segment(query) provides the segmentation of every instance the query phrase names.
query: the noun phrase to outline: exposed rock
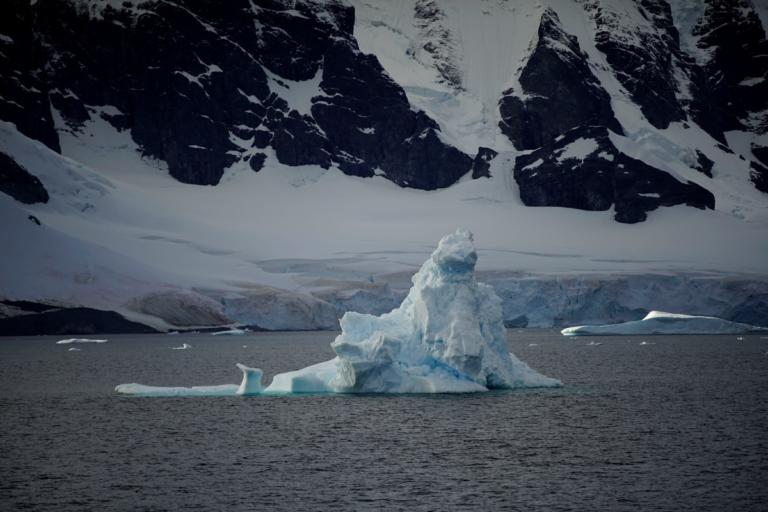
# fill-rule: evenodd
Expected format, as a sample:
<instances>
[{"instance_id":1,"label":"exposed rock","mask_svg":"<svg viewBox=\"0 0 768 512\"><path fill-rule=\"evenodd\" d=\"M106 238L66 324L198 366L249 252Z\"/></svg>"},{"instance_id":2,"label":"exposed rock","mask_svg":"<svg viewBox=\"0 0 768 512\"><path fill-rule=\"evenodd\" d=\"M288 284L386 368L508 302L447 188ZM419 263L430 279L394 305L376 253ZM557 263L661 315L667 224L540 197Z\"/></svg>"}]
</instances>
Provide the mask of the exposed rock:
<instances>
[{"instance_id":1,"label":"exposed rock","mask_svg":"<svg viewBox=\"0 0 768 512\"><path fill-rule=\"evenodd\" d=\"M3 70L27 77L25 86L42 92L31 95L3 80L4 98L15 99L22 110L7 102L0 105L0 118L18 123L24 133L59 149L46 92L69 130L75 133L93 118L94 107L110 107L99 115L118 130L128 130L144 155L167 163L170 174L181 182L202 185L217 185L225 168L242 159L256 171L265 160L253 148L273 147L278 161L288 165L318 165L328 169L334 162L351 175L372 176L375 168L383 169L387 178L403 186L428 189L450 186L471 168L471 159L436 136L437 124L422 113L413 111L402 89L389 78L375 57L360 53L353 35L354 8L338 1L230 0L226 4L204 1L126 3L117 9L108 4L82 4L66 0L26 3L14 0L10 6L15 33L9 58L0 63ZM279 95L312 79L320 72L323 78L310 111L298 112Z\"/></svg>"},{"instance_id":2,"label":"exposed rock","mask_svg":"<svg viewBox=\"0 0 768 512\"><path fill-rule=\"evenodd\" d=\"M586 54L582 52L576 38L564 31L555 12L548 8L542 15L538 31L538 40L527 62L520 73L519 81L523 91L511 89L504 92L500 101L501 129L519 149L534 149L553 142L558 136L576 127L597 125L609 128L617 133L624 133L615 117L610 102L610 98L590 69Z\"/></svg>"},{"instance_id":3,"label":"exposed rock","mask_svg":"<svg viewBox=\"0 0 768 512\"><path fill-rule=\"evenodd\" d=\"M687 66L680 51L678 33L673 23L671 9L666 0L637 0L637 10L650 22L647 26L636 25L624 19L629 14L618 7L614 10L613 5L595 0L588 0L584 7L590 11L595 23L595 41L597 49L604 53L618 80L628 91L633 101L637 103L650 123L658 128L667 128L670 122L685 119L685 114L677 96L675 72L676 68L682 72Z\"/></svg>"},{"instance_id":4,"label":"exposed rock","mask_svg":"<svg viewBox=\"0 0 768 512\"><path fill-rule=\"evenodd\" d=\"M693 167L700 172L711 178L712 176L712 170L714 166L714 162L708 158L705 154L698 150L695 151L695 153L697 158L696 165Z\"/></svg>"},{"instance_id":5,"label":"exposed rock","mask_svg":"<svg viewBox=\"0 0 768 512\"><path fill-rule=\"evenodd\" d=\"M445 83L461 91L463 77L455 59L454 47L456 43L450 30L444 23L445 14L437 0L416 0L414 7L414 17L416 26L419 30L419 47L408 49L415 53L416 58L422 61L426 60L424 54L428 55Z\"/></svg>"},{"instance_id":6,"label":"exposed rock","mask_svg":"<svg viewBox=\"0 0 768 512\"><path fill-rule=\"evenodd\" d=\"M475 179L483 177L491 178L490 169L490 162L499 154L490 148L480 147L472 165L472 178Z\"/></svg>"},{"instance_id":7,"label":"exposed rock","mask_svg":"<svg viewBox=\"0 0 768 512\"><path fill-rule=\"evenodd\" d=\"M519 156L515 163L514 177L518 184L522 201L529 206L555 206L575 208L586 210L606 210L613 206L616 212L615 219L620 222L634 223L646 220L646 213L659 207L683 204L700 208L714 208L714 195L693 182L681 183L670 175L618 151L609 138L607 129L599 127L573 129L556 142L526 155Z\"/></svg>"},{"instance_id":8,"label":"exposed rock","mask_svg":"<svg viewBox=\"0 0 768 512\"><path fill-rule=\"evenodd\" d=\"M768 193L768 167L753 161L750 165L750 179L757 189L763 192Z\"/></svg>"},{"instance_id":9,"label":"exposed rock","mask_svg":"<svg viewBox=\"0 0 768 512\"><path fill-rule=\"evenodd\" d=\"M0 191L25 204L44 203L48 202L49 196L45 188L38 178L34 176L16 162L12 157L0 152Z\"/></svg>"},{"instance_id":10,"label":"exposed rock","mask_svg":"<svg viewBox=\"0 0 768 512\"><path fill-rule=\"evenodd\" d=\"M0 108L0 119L14 123L20 132L43 143L54 151L60 152L59 138L54 128L48 95L49 90L45 75L47 56L41 45L35 17L28 0L4 0L0 6L0 32L4 37L0 39Z\"/></svg>"},{"instance_id":11,"label":"exposed rock","mask_svg":"<svg viewBox=\"0 0 768 512\"><path fill-rule=\"evenodd\" d=\"M254 153L250 158L248 162L250 166L253 171L257 172L262 169L264 164L266 160L266 156L262 153Z\"/></svg>"},{"instance_id":12,"label":"exposed rock","mask_svg":"<svg viewBox=\"0 0 768 512\"><path fill-rule=\"evenodd\" d=\"M752 144L751 147L752 153L764 166L768 166L768 147L756 144Z\"/></svg>"},{"instance_id":13,"label":"exposed rock","mask_svg":"<svg viewBox=\"0 0 768 512\"><path fill-rule=\"evenodd\" d=\"M56 334L87 334L120 333L131 334L156 332L155 330L145 325L127 320L116 312L79 307L62 309L5 318L0 318L0 336L18 336Z\"/></svg>"},{"instance_id":14,"label":"exposed rock","mask_svg":"<svg viewBox=\"0 0 768 512\"><path fill-rule=\"evenodd\" d=\"M321 87L327 96L313 98L312 114L332 145L340 167L346 173L359 176L372 176L377 167L383 170L387 178L401 186L430 190L451 185L470 170L472 161L469 156L442 142L437 135L439 129L436 123L422 112L412 110L402 89L390 79L374 56L362 54L348 44L336 43L328 51L325 56Z\"/></svg>"},{"instance_id":15,"label":"exposed rock","mask_svg":"<svg viewBox=\"0 0 768 512\"><path fill-rule=\"evenodd\" d=\"M768 44L762 24L750 0L706 0L705 14L694 29L694 33L698 38L698 47L709 53L710 58L703 71L704 82L698 94L701 98L699 109L694 118L701 126L718 139L723 140L722 132L730 130L749 129L763 134L768 128L768 79L768 61L765 57L768 53Z\"/></svg>"}]
</instances>

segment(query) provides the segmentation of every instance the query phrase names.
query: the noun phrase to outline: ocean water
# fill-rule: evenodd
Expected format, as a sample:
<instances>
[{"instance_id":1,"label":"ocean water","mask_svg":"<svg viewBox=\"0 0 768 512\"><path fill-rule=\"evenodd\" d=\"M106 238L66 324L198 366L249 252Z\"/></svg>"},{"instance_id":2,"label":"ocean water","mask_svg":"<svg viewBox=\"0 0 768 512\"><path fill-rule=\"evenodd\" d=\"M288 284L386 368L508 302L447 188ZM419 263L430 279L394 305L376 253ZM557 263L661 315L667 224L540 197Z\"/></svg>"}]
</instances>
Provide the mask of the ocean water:
<instances>
[{"instance_id":1,"label":"ocean water","mask_svg":"<svg viewBox=\"0 0 768 512\"><path fill-rule=\"evenodd\" d=\"M768 338L756 336L686 336L563 338L554 330L510 330L510 349L533 367L565 382L564 388L497 392L469 395L144 398L116 396L115 384L134 382L155 385L202 385L236 383L241 379L234 362L264 368L266 377L328 358L334 333L260 333L228 338L206 335L114 335L105 344L55 345L58 337L0 338L0 510L545 510L646 510L747 511L768 510ZM188 350L171 350L184 342L193 346Z\"/></svg>"}]
</instances>

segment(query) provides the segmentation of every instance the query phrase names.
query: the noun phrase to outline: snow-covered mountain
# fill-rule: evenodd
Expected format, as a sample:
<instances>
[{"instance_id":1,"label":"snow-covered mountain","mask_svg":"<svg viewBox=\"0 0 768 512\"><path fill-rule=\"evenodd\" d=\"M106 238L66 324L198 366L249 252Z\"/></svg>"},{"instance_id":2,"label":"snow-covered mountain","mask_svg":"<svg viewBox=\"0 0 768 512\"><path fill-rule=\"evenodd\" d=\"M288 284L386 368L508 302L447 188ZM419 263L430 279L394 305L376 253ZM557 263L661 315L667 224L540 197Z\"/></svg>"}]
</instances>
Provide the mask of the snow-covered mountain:
<instances>
[{"instance_id":1,"label":"snow-covered mountain","mask_svg":"<svg viewBox=\"0 0 768 512\"><path fill-rule=\"evenodd\" d=\"M5 248L0 264L0 297L117 310L129 318L163 328L241 323L270 328L333 328L343 310L383 312L397 305L408 287L407 279L441 235L462 226L475 232L481 259L479 277L492 283L501 297L509 325L543 325L640 319L651 309L676 310L768 325L768 47L765 27L768 5L759 0L232 0L224 3L211 0L7 0L0 8L0 228ZM5 304L4 315L25 313L12 303Z\"/></svg>"}]
</instances>

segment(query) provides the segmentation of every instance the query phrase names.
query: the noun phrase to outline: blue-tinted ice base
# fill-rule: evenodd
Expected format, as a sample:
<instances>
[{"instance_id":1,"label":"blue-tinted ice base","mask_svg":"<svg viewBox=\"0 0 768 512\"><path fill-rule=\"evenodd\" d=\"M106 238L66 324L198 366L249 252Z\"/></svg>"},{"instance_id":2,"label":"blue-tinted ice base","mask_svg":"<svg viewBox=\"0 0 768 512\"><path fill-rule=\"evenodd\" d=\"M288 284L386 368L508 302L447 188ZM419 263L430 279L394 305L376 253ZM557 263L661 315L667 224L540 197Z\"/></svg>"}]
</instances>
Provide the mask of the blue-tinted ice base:
<instances>
[{"instance_id":1,"label":"blue-tinted ice base","mask_svg":"<svg viewBox=\"0 0 768 512\"><path fill-rule=\"evenodd\" d=\"M299 370L277 374L265 389L253 383L255 376L245 373L242 385L183 388L159 388L133 384L117 386L119 393L156 396L247 394L332 393L460 393L515 388L561 386L560 381L541 375L508 351L500 299L490 286L476 282L474 274L477 255L470 232L460 230L443 238L434 252L412 279L413 286L399 308L380 316L348 312L341 319L342 332L331 345L337 357Z\"/></svg>"}]
</instances>

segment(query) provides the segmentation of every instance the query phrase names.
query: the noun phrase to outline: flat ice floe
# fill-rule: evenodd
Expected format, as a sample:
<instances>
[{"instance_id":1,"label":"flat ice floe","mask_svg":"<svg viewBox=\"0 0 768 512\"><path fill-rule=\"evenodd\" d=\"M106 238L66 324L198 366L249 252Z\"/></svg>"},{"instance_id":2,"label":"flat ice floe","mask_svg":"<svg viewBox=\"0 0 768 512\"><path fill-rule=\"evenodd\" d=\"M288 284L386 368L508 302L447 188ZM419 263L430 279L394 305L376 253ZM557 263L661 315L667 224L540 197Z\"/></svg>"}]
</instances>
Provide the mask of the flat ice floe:
<instances>
[{"instance_id":1,"label":"flat ice floe","mask_svg":"<svg viewBox=\"0 0 768 512\"><path fill-rule=\"evenodd\" d=\"M235 336L244 335L250 332L248 329L233 328L228 330L212 332L211 334L215 336L223 335L228 336Z\"/></svg>"},{"instance_id":2,"label":"flat ice floe","mask_svg":"<svg viewBox=\"0 0 768 512\"><path fill-rule=\"evenodd\" d=\"M442 238L437 248L412 279L413 286L399 308L380 316L348 312L341 319L342 332L331 345L337 355L333 359L298 370L276 375L266 389L261 388L261 370L238 365L245 374L241 385L183 388L162 388L131 384L117 386L116 391L127 394L150 396L317 393L449 393L476 392L498 389L561 386L560 381L541 375L508 351L500 299L489 285L477 283L474 273L477 255L470 232L460 230Z\"/></svg>"},{"instance_id":3,"label":"flat ice floe","mask_svg":"<svg viewBox=\"0 0 768 512\"><path fill-rule=\"evenodd\" d=\"M76 338L71 338L69 339L63 339L56 342L56 344L62 344L83 343L105 343L109 340L105 339L98 339Z\"/></svg>"},{"instance_id":4,"label":"flat ice floe","mask_svg":"<svg viewBox=\"0 0 768 512\"><path fill-rule=\"evenodd\" d=\"M627 322L619 324L574 326L563 329L561 333L566 336L607 335L642 335L665 334L741 334L755 332L768 331L768 329L751 325L729 321L715 317L668 313L659 311L651 311L641 320Z\"/></svg>"}]
</instances>

